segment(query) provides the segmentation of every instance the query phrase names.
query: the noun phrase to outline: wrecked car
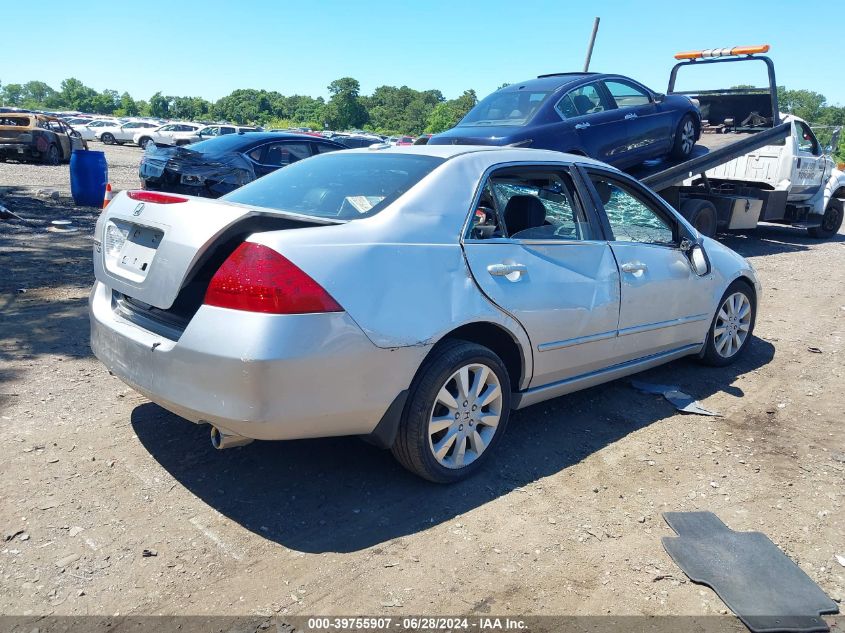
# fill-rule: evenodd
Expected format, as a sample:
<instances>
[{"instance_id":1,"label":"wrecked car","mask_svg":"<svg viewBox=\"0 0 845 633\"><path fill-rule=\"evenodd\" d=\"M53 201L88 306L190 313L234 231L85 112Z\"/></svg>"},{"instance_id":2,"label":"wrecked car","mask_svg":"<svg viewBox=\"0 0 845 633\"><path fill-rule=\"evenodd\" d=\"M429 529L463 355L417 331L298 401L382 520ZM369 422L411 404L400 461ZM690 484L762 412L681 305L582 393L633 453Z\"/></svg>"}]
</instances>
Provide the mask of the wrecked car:
<instances>
[{"instance_id":1,"label":"wrecked car","mask_svg":"<svg viewBox=\"0 0 845 633\"><path fill-rule=\"evenodd\" d=\"M329 140L302 134L249 132L223 135L193 144L188 147L164 145L153 143L148 145L139 167L139 175L144 189L215 198L219 197L280 168L312 155L346 149L344 145Z\"/></svg>"},{"instance_id":2,"label":"wrecked car","mask_svg":"<svg viewBox=\"0 0 845 633\"><path fill-rule=\"evenodd\" d=\"M0 161L11 159L19 161L33 161L53 165L70 161L72 151L76 149L87 149L87 143L69 125L57 118L35 113L15 112L17 113L0 113Z\"/></svg>"},{"instance_id":3,"label":"wrecked car","mask_svg":"<svg viewBox=\"0 0 845 633\"><path fill-rule=\"evenodd\" d=\"M720 367L741 358L751 340L760 286L751 264L724 245L701 236L676 210L637 180L609 166L584 157L533 149L428 145L396 147L380 146L321 154L279 170L214 201L150 191L121 192L101 214L94 235L95 284L90 297L91 348L108 369L157 404L193 422L210 424L212 445L221 449L250 442L362 434L388 449L411 471L434 482L453 482L471 474L494 456L511 411L690 355Z\"/></svg>"}]
</instances>

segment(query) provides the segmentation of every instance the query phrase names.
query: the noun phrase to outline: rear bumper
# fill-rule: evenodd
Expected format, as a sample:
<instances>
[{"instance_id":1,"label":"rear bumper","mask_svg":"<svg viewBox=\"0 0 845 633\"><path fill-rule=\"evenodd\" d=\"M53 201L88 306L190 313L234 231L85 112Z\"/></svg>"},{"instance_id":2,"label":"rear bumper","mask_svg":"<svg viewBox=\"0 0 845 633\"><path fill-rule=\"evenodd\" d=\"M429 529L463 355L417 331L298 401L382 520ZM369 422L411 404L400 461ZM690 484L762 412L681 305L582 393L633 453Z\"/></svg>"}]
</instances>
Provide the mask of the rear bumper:
<instances>
[{"instance_id":1,"label":"rear bumper","mask_svg":"<svg viewBox=\"0 0 845 633\"><path fill-rule=\"evenodd\" d=\"M276 440L371 433L398 394L408 387L428 348L411 347L388 350L375 347L348 314L267 315L202 306L177 341L170 340L121 318L112 308L111 290L97 281L90 294L91 349L113 374L160 406L193 422L209 422L226 431L254 439Z\"/></svg>"},{"instance_id":2,"label":"rear bumper","mask_svg":"<svg viewBox=\"0 0 845 633\"><path fill-rule=\"evenodd\" d=\"M10 157L38 159L42 157L42 153L37 150L33 144L21 143L0 143L0 155Z\"/></svg>"}]
</instances>

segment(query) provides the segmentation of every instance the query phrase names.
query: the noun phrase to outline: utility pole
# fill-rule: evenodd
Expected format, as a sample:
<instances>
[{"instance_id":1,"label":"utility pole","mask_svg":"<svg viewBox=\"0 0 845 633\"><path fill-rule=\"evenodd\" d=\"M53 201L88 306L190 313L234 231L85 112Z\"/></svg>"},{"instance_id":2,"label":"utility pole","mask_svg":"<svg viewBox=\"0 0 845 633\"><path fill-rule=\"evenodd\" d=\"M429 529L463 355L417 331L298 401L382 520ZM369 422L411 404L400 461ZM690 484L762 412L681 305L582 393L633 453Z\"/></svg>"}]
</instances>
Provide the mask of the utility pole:
<instances>
[{"instance_id":1,"label":"utility pole","mask_svg":"<svg viewBox=\"0 0 845 633\"><path fill-rule=\"evenodd\" d=\"M588 72L590 63L597 32L599 27L600 18L596 17L594 21L591 38L590 39L585 62L584 67L584 72Z\"/></svg>"}]
</instances>

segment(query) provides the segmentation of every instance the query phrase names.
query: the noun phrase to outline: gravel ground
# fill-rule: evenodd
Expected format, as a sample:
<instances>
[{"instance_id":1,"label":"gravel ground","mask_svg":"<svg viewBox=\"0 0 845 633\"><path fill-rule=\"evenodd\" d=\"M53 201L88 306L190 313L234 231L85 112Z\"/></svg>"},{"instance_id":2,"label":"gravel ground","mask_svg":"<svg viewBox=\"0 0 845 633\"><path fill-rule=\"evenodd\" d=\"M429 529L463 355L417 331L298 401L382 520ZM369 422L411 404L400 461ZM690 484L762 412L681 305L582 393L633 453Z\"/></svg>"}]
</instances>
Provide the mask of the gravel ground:
<instances>
[{"instance_id":1,"label":"gravel ground","mask_svg":"<svg viewBox=\"0 0 845 633\"><path fill-rule=\"evenodd\" d=\"M14 187L24 191L35 191L39 190L57 191L63 196L70 196L70 178L69 165L49 166L40 164L7 162L0 164L0 187ZM89 143L89 150L104 151L108 165L109 180L114 191L137 188L141 185L138 178L138 166L143 152L139 147L131 145L110 146L94 141Z\"/></svg>"},{"instance_id":2,"label":"gravel ground","mask_svg":"<svg viewBox=\"0 0 845 633\"><path fill-rule=\"evenodd\" d=\"M207 428L191 424L150 403L112 376L89 354L86 300L91 281L91 232L98 211L78 208L66 199L49 200L7 191L0 203L23 216L26 222L0 222L0 304L0 529L9 539L0 545L0 614L389 614L715 614L728 612L711 589L690 583L663 550L659 538L673 534L660 517L664 511L712 510L733 529L764 531L834 599L845 598L845 569L834 556L845 555L845 429L842 424L845 314L845 237L819 243L790 228L764 227L752 233L722 237L726 243L752 260L765 286L755 338L747 356L730 368L705 368L687 359L645 373L641 379L679 386L723 418L680 415L662 398L640 394L622 380L516 412L493 465L464 483L448 487L430 485L403 471L388 454L353 438L253 444L221 453L210 448ZM42 175L68 169L0 164L0 183L43 187ZM111 163L137 161L139 149L106 147ZM76 232L56 233L53 219L72 219Z\"/></svg>"}]
</instances>

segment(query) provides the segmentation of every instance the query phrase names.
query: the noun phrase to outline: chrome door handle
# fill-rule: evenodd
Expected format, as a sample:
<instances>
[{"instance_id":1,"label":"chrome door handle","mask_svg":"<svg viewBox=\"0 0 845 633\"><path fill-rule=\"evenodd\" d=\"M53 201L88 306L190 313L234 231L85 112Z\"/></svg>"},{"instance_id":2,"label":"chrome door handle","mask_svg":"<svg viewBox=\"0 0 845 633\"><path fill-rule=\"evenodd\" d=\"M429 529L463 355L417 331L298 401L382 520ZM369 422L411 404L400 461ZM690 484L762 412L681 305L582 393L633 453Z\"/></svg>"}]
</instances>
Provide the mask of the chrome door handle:
<instances>
[{"instance_id":1,"label":"chrome door handle","mask_svg":"<svg viewBox=\"0 0 845 633\"><path fill-rule=\"evenodd\" d=\"M627 273L636 273L643 272L647 271L647 264L640 262L628 262L621 265L622 272Z\"/></svg>"},{"instance_id":2,"label":"chrome door handle","mask_svg":"<svg viewBox=\"0 0 845 633\"><path fill-rule=\"evenodd\" d=\"M524 264L493 264L488 266L487 269L490 275L495 276L506 276L515 273L527 273L527 268Z\"/></svg>"},{"instance_id":3,"label":"chrome door handle","mask_svg":"<svg viewBox=\"0 0 845 633\"><path fill-rule=\"evenodd\" d=\"M626 120L632 120L638 118L638 115L634 113L628 113L630 114L626 114L624 118Z\"/></svg>"},{"instance_id":4,"label":"chrome door handle","mask_svg":"<svg viewBox=\"0 0 845 633\"><path fill-rule=\"evenodd\" d=\"M574 125L575 129L579 130L589 128L591 124L588 122L584 122Z\"/></svg>"}]
</instances>

